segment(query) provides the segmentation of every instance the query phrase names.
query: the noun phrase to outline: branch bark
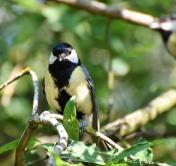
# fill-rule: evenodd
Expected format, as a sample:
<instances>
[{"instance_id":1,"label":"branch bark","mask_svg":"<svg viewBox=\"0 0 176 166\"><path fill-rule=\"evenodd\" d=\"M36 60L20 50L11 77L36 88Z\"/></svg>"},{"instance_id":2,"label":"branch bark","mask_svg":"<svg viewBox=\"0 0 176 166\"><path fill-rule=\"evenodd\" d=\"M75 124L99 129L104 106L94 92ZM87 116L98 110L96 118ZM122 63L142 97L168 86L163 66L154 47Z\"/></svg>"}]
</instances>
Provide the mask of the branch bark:
<instances>
[{"instance_id":1,"label":"branch bark","mask_svg":"<svg viewBox=\"0 0 176 166\"><path fill-rule=\"evenodd\" d=\"M113 122L108 124L102 128L102 132L103 130L108 136L113 135L124 136L133 132L142 126L146 124L150 121L154 119L159 115L169 110L176 105L176 90L174 89L172 89L164 93L160 96L151 101L147 106L136 111L130 114L129 114L124 117L120 119L118 119Z\"/></svg>"},{"instance_id":2,"label":"branch bark","mask_svg":"<svg viewBox=\"0 0 176 166\"><path fill-rule=\"evenodd\" d=\"M33 131L37 129L39 125L48 125L52 127L56 130L59 137L59 140L55 147L55 153L59 155L68 145L68 141L69 139L67 133L64 128L62 124L59 122L58 122L56 118L48 116L53 113L45 111L40 115L34 114L29 122L22 135L17 148L16 150L15 159L15 166L24 166L24 156L25 150L30 139L33 133Z\"/></svg>"},{"instance_id":3,"label":"branch bark","mask_svg":"<svg viewBox=\"0 0 176 166\"><path fill-rule=\"evenodd\" d=\"M114 19L119 19L124 20L130 22L134 24L138 24L144 26L149 26L156 18L150 15L126 9L122 9L117 7L112 6L108 6L105 4L101 2L96 1L84 0L51 0L53 1L67 5L78 9L86 11L90 13L100 15Z\"/></svg>"},{"instance_id":4,"label":"branch bark","mask_svg":"<svg viewBox=\"0 0 176 166\"><path fill-rule=\"evenodd\" d=\"M0 86L0 91L4 89L6 87L13 82L17 80L23 76L26 75L30 75L32 79L34 90L34 95L33 104L32 115L36 114L37 113L38 105L39 89L38 83L38 79L36 73L33 71L28 67L26 67L26 68L17 73L17 74L2 84Z\"/></svg>"},{"instance_id":5,"label":"branch bark","mask_svg":"<svg viewBox=\"0 0 176 166\"><path fill-rule=\"evenodd\" d=\"M2 101L0 101L2 105L2 106L7 107L11 101L11 99L14 94L17 82L15 82L3 90L1 99L0 100ZM22 66L18 64L15 66L14 66L10 74L9 78L13 77L16 73L21 71L22 70Z\"/></svg>"}]
</instances>

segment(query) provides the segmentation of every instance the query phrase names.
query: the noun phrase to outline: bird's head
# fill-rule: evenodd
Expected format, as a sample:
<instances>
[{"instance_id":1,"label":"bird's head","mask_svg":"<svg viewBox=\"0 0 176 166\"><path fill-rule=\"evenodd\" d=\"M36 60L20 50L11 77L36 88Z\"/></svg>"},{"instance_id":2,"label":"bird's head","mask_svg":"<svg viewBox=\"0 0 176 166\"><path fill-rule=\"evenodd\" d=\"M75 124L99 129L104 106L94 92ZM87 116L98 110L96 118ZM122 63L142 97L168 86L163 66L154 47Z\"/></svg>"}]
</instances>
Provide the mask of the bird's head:
<instances>
[{"instance_id":1,"label":"bird's head","mask_svg":"<svg viewBox=\"0 0 176 166\"><path fill-rule=\"evenodd\" d=\"M170 17L164 17L158 20L153 21L150 25L150 28L159 32L160 32L165 42L166 41L167 41L168 38L172 33L176 33L176 15L174 15Z\"/></svg>"},{"instance_id":2,"label":"bird's head","mask_svg":"<svg viewBox=\"0 0 176 166\"><path fill-rule=\"evenodd\" d=\"M52 50L49 60L49 64L51 65L55 63L69 62L72 63L77 64L79 63L79 59L75 50L70 44L66 43L60 43L56 44L54 48Z\"/></svg>"}]
</instances>

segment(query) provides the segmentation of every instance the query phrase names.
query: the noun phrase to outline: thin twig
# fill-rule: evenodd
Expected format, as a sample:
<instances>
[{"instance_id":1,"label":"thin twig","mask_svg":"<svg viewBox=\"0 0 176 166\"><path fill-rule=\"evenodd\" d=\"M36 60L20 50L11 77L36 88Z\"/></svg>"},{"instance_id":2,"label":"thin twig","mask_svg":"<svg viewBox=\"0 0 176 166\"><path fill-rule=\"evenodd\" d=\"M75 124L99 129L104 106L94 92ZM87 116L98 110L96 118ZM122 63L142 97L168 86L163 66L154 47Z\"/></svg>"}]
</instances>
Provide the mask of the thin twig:
<instances>
[{"instance_id":1,"label":"thin twig","mask_svg":"<svg viewBox=\"0 0 176 166\"><path fill-rule=\"evenodd\" d=\"M138 24L144 26L149 26L156 18L150 15L126 9L122 9L115 6L109 6L109 7L105 4L101 2L96 1L84 0L51 0L49 1L54 1L60 3L65 4L72 7L89 12L95 14L102 15L110 18L117 19L121 19L130 22L134 24Z\"/></svg>"},{"instance_id":2,"label":"thin twig","mask_svg":"<svg viewBox=\"0 0 176 166\"><path fill-rule=\"evenodd\" d=\"M24 75L30 74L29 73L30 68L26 67L28 68L26 68L19 72L13 77L8 80L2 84L0 86L0 91L4 89L4 88L10 84Z\"/></svg>"},{"instance_id":3,"label":"thin twig","mask_svg":"<svg viewBox=\"0 0 176 166\"><path fill-rule=\"evenodd\" d=\"M29 69L29 72L32 78L33 85L34 89L34 93L33 102L32 115L36 114L38 109L39 95L39 91L38 80L37 76L35 72Z\"/></svg>"},{"instance_id":4,"label":"thin twig","mask_svg":"<svg viewBox=\"0 0 176 166\"><path fill-rule=\"evenodd\" d=\"M28 67L19 72L14 76L8 80L4 83L0 85L0 91L4 89L7 86L18 79L25 75L26 75L30 74L32 79L34 90L34 95L33 104L32 115L36 113L37 113L38 106L38 102L39 92L38 80L37 76L34 71L33 71Z\"/></svg>"},{"instance_id":5,"label":"thin twig","mask_svg":"<svg viewBox=\"0 0 176 166\"><path fill-rule=\"evenodd\" d=\"M14 83L4 89L2 93L1 102L2 106L7 107L11 101L11 99L14 94L17 83L18 82L14 82ZM9 79L16 74L16 73L21 71L22 70L22 66L18 64L16 65L15 65L11 71L9 78Z\"/></svg>"},{"instance_id":6,"label":"thin twig","mask_svg":"<svg viewBox=\"0 0 176 166\"><path fill-rule=\"evenodd\" d=\"M110 136L111 135L116 135L124 136L131 133L135 131L142 126L146 124L150 121L158 117L158 115L159 115L169 110L175 106L176 104L176 90L174 89L172 89L164 93L160 96L151 101L146 107L139 109L132 113L127 115L124 117L120 119L115 120L115 121L108 124L102 128L102 131L105 131L106 135Z\"/></svg>"}]
</instances>

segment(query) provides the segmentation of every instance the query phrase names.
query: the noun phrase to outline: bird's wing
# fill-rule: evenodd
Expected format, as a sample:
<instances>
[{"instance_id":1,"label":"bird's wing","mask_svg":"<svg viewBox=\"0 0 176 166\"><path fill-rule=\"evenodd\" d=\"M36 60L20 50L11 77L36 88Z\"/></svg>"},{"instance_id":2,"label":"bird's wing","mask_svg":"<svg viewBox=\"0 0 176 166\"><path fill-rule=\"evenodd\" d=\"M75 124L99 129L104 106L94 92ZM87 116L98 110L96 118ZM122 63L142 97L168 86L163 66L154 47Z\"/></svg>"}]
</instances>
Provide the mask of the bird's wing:
<instances>
[{"instance_id":1,"label":"bird's wing","mask_svg":"<svg viewBox=\"0 0 176 166\"><path fill-rule=\"evenodd\" d=\"M94 87L92 78L91 77L89 74L89 73L85 67L84 65L80 65L83 71L86 76L86 78L88 83L88 87L90 90L92 100L93 108L93 114L92 125L95 130L99 131L100 126L99 121L98 109L98 105L96 99Z\"/></svg>"},{"instance_id":2,"label":"bird's wing","mask_svg":"<svg viewBox=\"0 0 176 166\"><path fill-rule=\"evenodd\" d=\"M42 91L45 96L45 83L43 78L42 85Z\"/></svg>"}]
</instances>

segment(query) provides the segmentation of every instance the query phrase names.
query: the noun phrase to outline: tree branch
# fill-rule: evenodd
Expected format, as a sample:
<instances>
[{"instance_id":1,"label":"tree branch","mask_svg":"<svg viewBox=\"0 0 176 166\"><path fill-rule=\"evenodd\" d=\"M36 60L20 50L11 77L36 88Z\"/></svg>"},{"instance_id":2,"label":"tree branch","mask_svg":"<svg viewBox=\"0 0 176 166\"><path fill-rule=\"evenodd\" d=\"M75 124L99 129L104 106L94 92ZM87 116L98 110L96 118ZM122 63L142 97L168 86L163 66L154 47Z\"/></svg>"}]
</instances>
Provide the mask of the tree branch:
<instances>
[{"instance_id":1,"label":"tree branch","mask_svg":"<svg viewBox=\"0 0 176 166\"><path fill-rule=\"evenodd\" d=\"M2 93L1 101L0 101L2 105L2 106L7 107L11 101L11 99L14 94L17 82L14 82L14 83L4 89ZM22 66L18 64L16 65L15 65L11 71L9 78L9 79L16 74L16 73L21 71L22 70Z\"/></svg>"},{"instance_id":2,"label":"tree branch","mask_svg":"<svg viewBox=\"0 0 176 166\"><path fill-rule=\"evenodd\" d=\"M111 6L108 7L107 5L101 2L96 1L84 0L51 0L60 3L65 4L72 7L89 12L94 14L101 15L114 19L121 19L130 22L134 24L138 24L144 26L149 26L156 18L153 17L153 16L130 10L126 9L122 9L117 7Z\"/></svg>"},{"instance_id":3,"label":"tree branch","mask_svg":"<svg viewBox=\"0 0 176 166\"><path fill-rule=\"evenodd\" d=\"M154 119L159 115L167 111L176 105L176 90L172 89L164 93L160 96L151 101L147 106L136 111L130 114L129 114L122 118L108 124L102 128L102 131L105 131L108 136L118 134L116 135L124 136L131 133L136 130L142 126L146 124L150 121Z\"/></svg>"},{"instance_id":4,"label":"tree branch","mask_svg":"<svg viewBox=\"0 0 176 166\"><path fill-rule=\"evenodd\" d=\"M112 147L117 149L118 150L122 150L123 148L112 140L102 133L94 130L95 129L89 128L91 127L86 127L86 132L90 135L99 139L102 141L106 142L108 144ZM51 113L47 116L50 117L55 118L60 121L64 120L63 119L63 116L58 114Z\"/></svg>"},{"instance_id":5,"label":"tree branch","mask_svg":"<svg viewBox=\"0 0 176 166\"><path fill-rule=\"evenodd\" d=\"M28 66L27 68L26 68L19 72L14 76L8 80L4 83L0 85L0 91L4 89L7 86L18 79L25 75L29 75L27 74L31 75L32 80L34 89L34 95L33 104L32 115L36 113L37 113L38 105L39 89L38 83L38 79L36 73L32 71Z\"/></svg>"},{"instance_id":6,"label":"tree branch","mask_svg":"<svg viewBox=\"0 0 176 166\"><path fill-rule=\"evenodd\" d=\"M39 116L36 114L34 114L32 118L29 122L25 130L22 135L17 148L16 150L15 159L15 166L24 166L24 159L25 148L26 148L29 141L32 135L34 130L38 128L39 125L48 125L53 127L57 132L59 136L59 140L55 147L55 152L59 155L68 145L68 137L67 132L66 132L64 127L63 126L60 122L58 122L56 118L48 116L53 113L51 113L47 111L45 111Z\"/></svg>"}]
</instances>

